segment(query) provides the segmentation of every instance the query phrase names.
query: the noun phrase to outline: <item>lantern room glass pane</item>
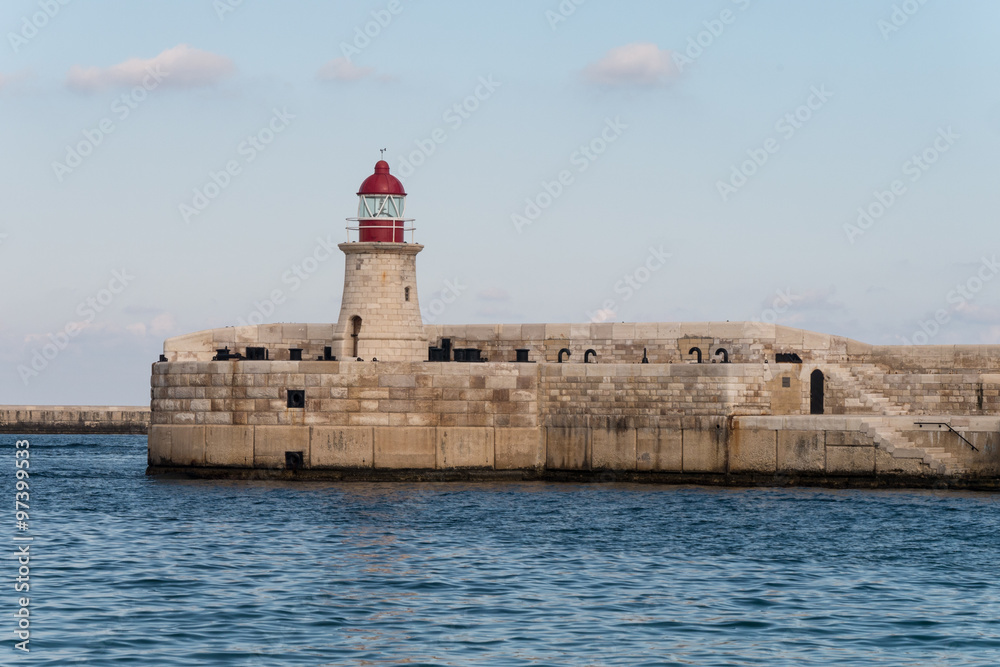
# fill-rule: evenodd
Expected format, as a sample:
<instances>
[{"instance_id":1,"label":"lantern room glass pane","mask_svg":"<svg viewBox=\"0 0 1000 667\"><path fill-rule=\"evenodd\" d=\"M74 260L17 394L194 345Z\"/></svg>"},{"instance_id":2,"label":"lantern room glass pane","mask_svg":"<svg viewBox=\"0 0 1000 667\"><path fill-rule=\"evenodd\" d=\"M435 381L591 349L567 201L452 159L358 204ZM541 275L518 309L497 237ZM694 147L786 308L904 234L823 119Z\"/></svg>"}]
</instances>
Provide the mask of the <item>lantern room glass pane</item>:
<instances>
[{"instance_id":1,"label":"lantern room glass pane","mask_svg":"<svg viewBox=\"0 0 1000 667\"><path fill-rule=\"evenodd\" d=\"M370 218L397 219L402 217L404 206L404 197L400 196L381 196L367 195L359 198L358 218Z\"/></svg>"},{"instance_id":2,"label":"lantern room glass pane","mask_svg":"<svg viewBox=\"0 0 1000 667\"><path fill-rule=\"evenodd\" d=\"M390 199L392 200L393 216L397 218L402 217L403 213L403 197L399 196L394 196Z\"/></svg>"}]
</instances>

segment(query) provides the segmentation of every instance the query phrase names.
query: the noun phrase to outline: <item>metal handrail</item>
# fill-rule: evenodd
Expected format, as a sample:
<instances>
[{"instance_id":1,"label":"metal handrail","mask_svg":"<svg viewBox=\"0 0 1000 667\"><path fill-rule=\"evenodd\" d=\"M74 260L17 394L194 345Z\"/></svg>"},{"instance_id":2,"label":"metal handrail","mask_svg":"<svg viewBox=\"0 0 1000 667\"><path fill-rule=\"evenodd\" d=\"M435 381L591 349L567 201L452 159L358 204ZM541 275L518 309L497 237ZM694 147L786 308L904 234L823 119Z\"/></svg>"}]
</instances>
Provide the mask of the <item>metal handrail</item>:
<instances>
[{"instance_id":1,"label":"metal handrail","mask_svg":"<svg viewBox=\"0 0 1000 667\"><path fill-rule=\"evenodd\" d=\"M349 217L344 219L348 221L360 221L365 220L380 221L403 222L411 222L415 220L415 218L380 218L376 217L372 218Z\"/></svg>"},{"instance_id":2,"label":"metal handrail","mask_svg":"<svg viewBox=\"0 0 1000 667\"><path fill-rule=\"evenodd\" d=\"M944 426L957 435L976 452L980 451L972 443L959 432L952 427L948 422L913 422L920 427L924 425L933 425Z\"/></svg>"},{"instance_id":3,"label":"metal handrail","mask_svg":"<svg viewBox=\"0 0 1000 667\"><path fill-rule=\"evenodd\" d=\"M351 237L350 232L355 231L359 232L363 229L379 229L396 231L400 230L404 232L410 232L410 243L414 243L415 231L416 227L408 227L396 223L403 223L415 220L414 218L397 219L387 220L394 223L393 225L377 225L369 227L351 226L346 226L347 234L347 240L351 243ZM373 220L369 218L347 218L348 221Z\"/></svg>"}]
</instances>

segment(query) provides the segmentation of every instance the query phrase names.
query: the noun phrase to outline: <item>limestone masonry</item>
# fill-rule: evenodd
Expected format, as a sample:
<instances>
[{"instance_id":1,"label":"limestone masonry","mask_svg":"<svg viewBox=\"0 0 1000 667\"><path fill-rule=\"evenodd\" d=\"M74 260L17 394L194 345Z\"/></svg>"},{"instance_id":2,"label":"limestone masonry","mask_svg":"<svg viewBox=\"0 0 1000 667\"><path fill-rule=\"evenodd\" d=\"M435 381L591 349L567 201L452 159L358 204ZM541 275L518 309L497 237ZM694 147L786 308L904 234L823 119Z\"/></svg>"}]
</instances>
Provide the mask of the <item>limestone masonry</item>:
<instances>
[{"instance_id":1,"label":"limestone masonry","mask_svg":"<svg viewBox=\"0 0 1000 667\"><path fill-rule=\"evenodd\" d=\"M404 190L382 161L359 190L358 241L340 244L346 258L342 306L337 324L271 324L207 330L166 340L161 362L153 363L149 471L214 476L273 476L374 479L527 478L603 479L750 484L906 485L996 489L1000 480L1000 346L874 346L839 337L761 323L707 323L423 325L418 307L415 260L423 246L405 242Z\"/></svg>"},{"instance_id":2,"label":"limestone masonry","mask_svg":"<svg viewBox=\"0 0 1000 667\"><path fill-rule=\"evenodd\" d=\"M0 406L0 432L6 433L29 434L43 433L50 434L147 434L150 417L150 409L146 406Z\"/></svg>"}]
</instances>

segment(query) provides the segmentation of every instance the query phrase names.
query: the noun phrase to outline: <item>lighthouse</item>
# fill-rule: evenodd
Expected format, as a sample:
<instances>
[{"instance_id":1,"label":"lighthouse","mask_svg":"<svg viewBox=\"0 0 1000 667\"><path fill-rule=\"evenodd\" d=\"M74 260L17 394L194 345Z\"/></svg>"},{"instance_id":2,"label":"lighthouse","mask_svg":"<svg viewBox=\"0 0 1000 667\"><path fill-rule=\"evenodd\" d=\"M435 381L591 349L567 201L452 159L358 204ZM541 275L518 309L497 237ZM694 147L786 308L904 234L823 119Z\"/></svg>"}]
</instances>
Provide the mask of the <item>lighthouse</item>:
<instances>
[{"instance_id":1,"label":"lighthouse","mask_svg":"<svg viewBox=\"0 0 1000 667\"><path fill-rule=\"evenodd\" d=\"M381 159L375 166L374 173L364 180L357 193L359 200L357 217L347 219L358 224L348 227L348 241L337 246L345 253L345 274L341 308L333 339L334 349L343 360L420 361L427 359L427 344L418 302L416 279L416 256L424 247L412 242L413 226L406 227L413 220L404 217L406 193L401 182L390 174L389 164ZM405 240L406 232L410 234L411 243ZM356 233L357 241L350 240L352 233Z\"/></svg>"}]
</instances>

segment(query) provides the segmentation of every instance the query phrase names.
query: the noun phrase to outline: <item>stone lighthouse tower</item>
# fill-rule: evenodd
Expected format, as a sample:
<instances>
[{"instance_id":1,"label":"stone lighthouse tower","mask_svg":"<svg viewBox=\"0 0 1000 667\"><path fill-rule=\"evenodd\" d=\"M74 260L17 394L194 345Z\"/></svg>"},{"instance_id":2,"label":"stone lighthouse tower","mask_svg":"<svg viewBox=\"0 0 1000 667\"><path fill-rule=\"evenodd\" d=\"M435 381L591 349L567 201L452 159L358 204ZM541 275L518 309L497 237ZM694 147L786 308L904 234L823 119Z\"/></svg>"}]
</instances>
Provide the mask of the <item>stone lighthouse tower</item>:
<instances>
[{"instance_id":1,"label":"stone lighthouse tower","mask_svg":"<svg viewBox=\"0 0 1000 667\"><path fill-rule=\"evenodd\" d=\"M358 227L348 227L349 235L356 231L359 239L338 245L345 254L345 279L340 314L333 338L334 353L344 360L361 358L366 361L376 358L380 361L421 361L427 359L428 349L418 302L415 259L424 246L403 240L405 231L412 233L414 228L405 225L413 220L404 218L405 192L401 182L389 173L389 164L381 159L376 165L374 173L364 180L358 192L359 200L358 216L347 220L358 222Z\"/></svg>"}]
</instances>

